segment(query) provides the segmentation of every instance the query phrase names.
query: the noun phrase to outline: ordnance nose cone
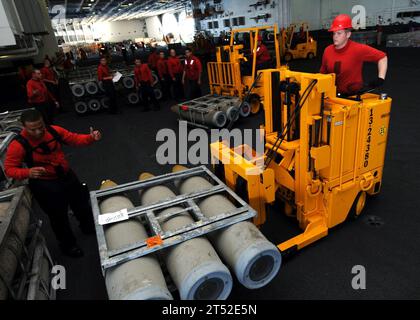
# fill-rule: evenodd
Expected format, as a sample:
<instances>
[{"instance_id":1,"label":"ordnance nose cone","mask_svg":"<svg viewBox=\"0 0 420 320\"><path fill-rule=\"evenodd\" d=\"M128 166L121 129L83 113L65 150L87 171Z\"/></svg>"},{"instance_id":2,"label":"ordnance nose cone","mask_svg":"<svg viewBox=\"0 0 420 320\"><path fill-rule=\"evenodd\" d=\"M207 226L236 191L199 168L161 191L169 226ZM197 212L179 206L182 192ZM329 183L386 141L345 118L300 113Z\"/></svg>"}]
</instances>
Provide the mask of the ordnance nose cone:
<instances>
[{"instance_id":1,"label":"ordnance nose cone","mask_svg":"<svg viewBox=\"0 0 420 320\"><path fill-rule=\"evenodd\" d=\"M114 181L110 180L105 180L101 182L100 190L102 190L110 188L117 186L117 185Z\"/></svg>"},{"instance_id":2,"label":"ordnance nose cone","mask_svg":"<svg viewBox=\"0 0 420 320\"><path fill-rule=\"evenodd\" d=\"M187 170L189 168L184 167L186 166L179 165L175 165L172 170L173 174L174 173Z\"/></svg>"},{"instance_id":3,"label":"ordnance nose cone","mask_svg":"<svg viewBox=\"0 0 420 320\"><path fill-rule=\"evenodd\" d=\"M146 172L142 173L139 176L139 180L141 181L149 179L153 177L154 177L154 175L150 173Z\"/></svg>"}]
</instances>

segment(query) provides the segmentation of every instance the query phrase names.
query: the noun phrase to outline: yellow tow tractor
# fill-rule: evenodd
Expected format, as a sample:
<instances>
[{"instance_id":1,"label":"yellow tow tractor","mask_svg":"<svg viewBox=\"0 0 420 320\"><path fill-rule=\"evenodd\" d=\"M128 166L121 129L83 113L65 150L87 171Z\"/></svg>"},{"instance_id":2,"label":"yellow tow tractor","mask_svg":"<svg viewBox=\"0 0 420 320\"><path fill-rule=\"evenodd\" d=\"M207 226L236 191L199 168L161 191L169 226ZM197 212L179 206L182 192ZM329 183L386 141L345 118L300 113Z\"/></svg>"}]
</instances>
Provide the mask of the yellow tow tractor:
<instances>
[{"instance_id":1,"label":"yellow tow tractor","mask_svg":"<svg viewBox=\"0 0 420 320\"><path fill-rule=\"evenodd\" d=\"M215 163L214 168L232 190L245 195L246 200L258 213L253 221L258 227L266 222L266 205L278 201L284 204L285 214L296 218L303 233L277 245L283 255L303 248L328 234L328 230L350 218L357 218L362 212L367 200L367 196L379 193L381 188L392 100L385 94L366 93L347 98L336 97L335 74L315 74L291 71L284 67L278 68L259 71L265 116L264 153L260 155L248 145L241 145L231 149L226 141L219 141L211 144L211 152Z\"/></svg>"},{"instance_id":2,"label":"yellow tow tractor","mask_svg":"<svg viewBox=\"0 0 420 320\"><path fill-rule=\"evenodd\" d=\"M281 44L281 55L285 62L288 62L294 59L313 59L317 54L317 43L310 35L309 31L309 27L307 23L302 23L302 24L298 33L294 32L297 28L296 24L291 24L288 28L281 31L281 36L283 40Z\"/></svg>"}]
</instances>

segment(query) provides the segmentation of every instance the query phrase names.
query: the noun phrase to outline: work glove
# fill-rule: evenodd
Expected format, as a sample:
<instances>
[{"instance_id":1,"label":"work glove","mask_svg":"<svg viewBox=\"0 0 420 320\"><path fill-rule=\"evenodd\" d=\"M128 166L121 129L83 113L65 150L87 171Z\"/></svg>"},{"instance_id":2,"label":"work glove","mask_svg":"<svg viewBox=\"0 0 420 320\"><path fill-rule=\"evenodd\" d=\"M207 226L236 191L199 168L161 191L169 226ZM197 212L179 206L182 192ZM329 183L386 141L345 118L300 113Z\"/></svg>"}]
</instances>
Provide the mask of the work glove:
<instances>
[{"instance_id":1,"label":"work glove","mask_svg":"<svg viewBox=\"0 0 420 320\"><path fill-rule=\"evenodd\" d=\"M385 80L379 77L377 79L370 82L368 86L370 87L368 88L375 88L382 87L385 81Z\"/></svg>"}]
</instances>

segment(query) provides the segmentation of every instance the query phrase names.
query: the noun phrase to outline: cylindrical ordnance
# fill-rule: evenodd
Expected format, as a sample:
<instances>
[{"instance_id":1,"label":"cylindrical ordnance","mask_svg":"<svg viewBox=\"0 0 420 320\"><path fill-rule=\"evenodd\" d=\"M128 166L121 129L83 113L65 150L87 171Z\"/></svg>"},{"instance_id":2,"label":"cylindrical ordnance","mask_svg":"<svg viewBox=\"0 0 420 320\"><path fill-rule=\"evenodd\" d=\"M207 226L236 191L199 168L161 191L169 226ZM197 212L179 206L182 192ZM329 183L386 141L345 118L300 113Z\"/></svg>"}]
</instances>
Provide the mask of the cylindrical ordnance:
<instances>
[{"instance_id":1,"label":"cylindrical ordnance","mask_svg":"<svg viewBox=\"0 0 420 320\"><path fill-rule=\"evenodd\" d=\"M250 115L251 111L251 107L248 102L244 101L242 104L240 109L239 112L242 118L243 117L248 117Z\"/></svg>"},{"instance_id":2,"label":"cylindrical ordnance","mask_svg":"<svg viewBox=\"0 0 420 320\"><path fill-rule=\"evenodd\" d=\"M85 114L88 110L88 106L86 102L82 101L79 101L75 103L75 109L76 113L81 114Z\"/></svg>"},{"instance_id":3,"label":"cylindrical ordnance","mask_svg":"<svg viewBox=\"0 0 420 320\"><path fill-rule=\"evenodd\" d=\"M188 108L188 106L182 106L176 105L172 107L171 106L171 110L179 115L181 119L191 122L209 126L221 128L226 125L227 119L226 113L222 111L212 110L207 113L203 114L194 110Z\"/></svg>"},{"instance_id":4,"label":"cylindrical ordnance","mask_svg":"<svg viewBox=\"0 0 420 320\"><path fill-rule=\"evenodd\" d=\"M18 134L22 131L23 127L23 126L17 123L14 124L10 125L9 125L6 127L4 129L5 132L12 132Z\"/></svg>"},{"instance_id":5,"label":"cylindrical ordnance","mask_svg":"<svg viewBox=\"0 0 420 320\"><path fill-rule=\"evenodd\" d=\"M133 77L129 76L125 76L122 80L122 82L123 86L127 89L131 89L134 88L135 84Z\"/></svg>"},{"instance_id":6,"label":"cylindrical ordnance","mask_svg":"<svg viewBox=\"0 0 420 320\"><path fill-rule=\"evenodd\" d=\"M88 82L85 85L86 92L90 94L90 95L94 95L98 93L99 89L97 83L92 81Z\"/></svg>"},{"instance_id":7,"label":"cylindrical ordnance","mask_svg":"<svg viewBox=\"0 0 420 320\"><path fill-rule=\"evenodd\" d=\"M137 93L133 92L129 94L128 94L127 98L129 103L132 104L137 104L139 101L139 97Z\"/></svg>"},{"instance_id":8,"label":"cylindrical ordnance","mask_svg":"<svg viewBox=\"0 0 420 320\"><path fill-rule=\"evenodd\" d=\"M152 76L153 80L152 82L152 86L154 86L158 83L159 79L157 75L153 70L152 72Z\"/></svg>"},{"instance_id":9,"label":"cylindrical ordnance","mask_svg":"<svg viewBox=\"0 0 420 320\"><path fill-rule=\"evenodd\" d=\"M101 98L101 102L100 100L102 108L107 109L109 108L109 105L110 101L108 97L105 97Z\"/></svg>"},{"instance_id":10,"label":"cylindrical ordnance","mask_svg":"<svg viewBox=\"0 0 420 320\"><path fill-rule=\"evenodd\" d=\"M121 264L107 270L105 278L108 295L111 300L169 300L173 299L168 289L161 269L158 260L152 255L147 255ZM136 242L145 240L148 236L144 226L135 217L126 221L115 223L105 227L105 237L107 244L109 250L114 250ZM117 195L107 198L100 203L100 210L102 214L114 212L124 209L130 209L134 207L131 201L126 197ZM117 185L111 181L102 182L101 189L105 189Z\"/></svg>"},{"instance_id":11,"label":"cylindrical ordnance","mask_svg":"<svg viewBox=\"0 0 420 320\"><path fill-rule=\"evenodd\" d=\"M73 95L80 98L81 97L85 95L85 89L83 85L79 84L75 84L71 86L71 91Z\"/></svg>"},{"instance_id":12,"label":"cylindrical ordnance","mask_svg":"<svg viewBox=\"0 0 420 320\"><path fill-rule=\"evenodd\" d=\"M101 106L101 104L99 100L97 99L91 99L90 101L89 99L88 106L90 110L95 112L100 110Z\"/></svg>"},{"instance_id":13,"label":"cylindrical ordnance","mask_svg":"<svg viewBox=\"0 0 420 320\"><path fill-rule=\"evenodd\" d=\"M13 280L19 263L28 230L30 214L29 209L32 206L28 197L24 197L14 213L10 222L11 226L10 232L8 234L0 245L0 300L4 300L7 299L9 293L8 286L11 286ZM8 209L10 205L10 201L0 202L0 223L5 223L6 214L8 213Z\"/></svg>"},{"instance_id":14,"label":"cylindrical ordnance","mask_svg":"<svg viewBox=\"0 0 420 320\"><path fill-rule=\"evenodd\" d=\"M104 86L102 81L99 81L98 84L98 88L99 88L101 92L105 92Z\"/></svg>"},{"instance_id":15,"label":"cylindrical ordnance","mask_svg":"<svg viewBox=\"0 0 420 320\"><path fill-rule=\"evenodd\" d=\"M225 105L221 107L221 110L226 113L228 121L237 121L239 117L239 108L233 105Z\"/></svg>"},{"instance_id":16,"label":"cylindrical ordnance","mask_svg":"<svg viewBox=\"0 0 420 320\"><path fill-rule=\"evenodd\" d=\"M254 224L247 221L243 221L235 224L210 235L209 237L218 252L221 256L235 272L238 279L244 286L250 289L260 288L270 282L278 272L281 264L281 255L277 247L267 240ZM210 217L234 210L236 208L232 202L224 196L219 194L207 197L198 204L199 208L205 216ZM196 192L214 187L211 183L203 177L197 176L185 179L179 183L179 189L181 194ZM173 172L185 170L187 168L180 166L174 166Z\"/></svg>"},{"instance_id":17,"label":"cylindrical ordnance","mask_svg":"<svg viewBox=\"0 0 420 320\"><path fill-rule=\"evenodd\" d=\"M158 88L154 88L153 90L154 90L155 97L157 100L161 100L163 96L162 90Z\"/></svg>"},{"instance_id":18,"label":"cylindrical ordnance","mask_svg":"<svg viewBox=\"0 0 420 320\"><path fill-rule=\"evenodd\" d=\"M204 237L198 237L183 242L167 250L164 255L166 266L173 280L179 291L182 300L207 300L226 299L230 294L232 287L232 278L228 269L221 261L216 252L208 240ZM167 187L163 185L150 188L140 193L142 205L154 203L164 199L175 197L175 194ZM164 231L174 231L193 223L194 219L186 212L168 218L161 226ZM159 213L161 215L179 211L184 209L179 206L168 208ZM152 174L144 173L138 179L143 180L152 177Z\"/></svg>"}]
</instances>

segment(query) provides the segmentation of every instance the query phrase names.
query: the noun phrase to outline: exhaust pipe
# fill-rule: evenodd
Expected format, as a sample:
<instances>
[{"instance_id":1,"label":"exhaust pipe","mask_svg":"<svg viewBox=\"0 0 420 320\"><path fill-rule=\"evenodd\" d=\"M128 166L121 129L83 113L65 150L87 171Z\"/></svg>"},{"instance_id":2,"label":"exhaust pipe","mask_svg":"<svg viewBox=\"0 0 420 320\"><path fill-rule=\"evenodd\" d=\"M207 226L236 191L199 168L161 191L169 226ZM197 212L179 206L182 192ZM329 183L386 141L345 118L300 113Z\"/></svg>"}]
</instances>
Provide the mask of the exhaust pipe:
<instances>
[{"instance_id":1,"label":"exhaust pipe","mask_svg":"<svg viewBox=\"0 0 420 320\"><path fill-rule=\"evenodd\" d=\"M207 238L203 237L199 237L188 240L170 248L164 252L165 263L172 278L179 291L182 300L225 300L229 295L232 288L232 278L228 269L221 261L219 257ZM164 199L175 197L175 195L168 187L161 185L144 190L139 192L142 205L154 203ZM194 222L193 218L186 212L171 217L162 224L163 231L174 231ZM165 214L182 210L182 207L172 207L164 210L159 214ZM154 176L148 173L144 173L140 175L139 180L145 180Z\"/></svg>"},{"instance_id":2,"label":"exhaust pipe","mask_svg":"<svg viewBox=\"0 0 420 320\"><path fill-rule=\"evenodd\" d=\"M209 236L216 249L221 256L234 271L239 282L249 289L255 289L260 288L269 283L277 274L281 265L281 255L277 247L267 240L254 224L247 221L243 221L211 234ZM232 202L224 196L220 195L214 195L204 199L198 205L204 215L208 217L219 215L221 213L233 210L236 208ZM197 176L180 181L178 188L181 194L186 194L214 187L209 181L202 177ZM173 169L173 172L186 170L185 167L176 165Z\"/></svg>"},{"instance_id":3,"label":"exhaust pipe","mask_svg":"<svg viewBox=\"0 0 420 320\"><path fill-rule=\"evenodd\" d=\"M173 299L168 289L161 269L158 260L152 255L148 255L124 263L107 270L105 278L108 295L111 300L171 300ZM105 227L105 237L109 251L110 250L118 249L122 247L136 242L145 240L148 236L144 227L139 220L134 218L129 220L113 224ZM106 199L100 203L100 210L102 214L111 212L115 212L125 208L130 209L134 207L130 200L123 196L113 196ZM100 188L101 190L116 186L114 182L108 180L103 182Z\"/></svg>"}]
</instances>

